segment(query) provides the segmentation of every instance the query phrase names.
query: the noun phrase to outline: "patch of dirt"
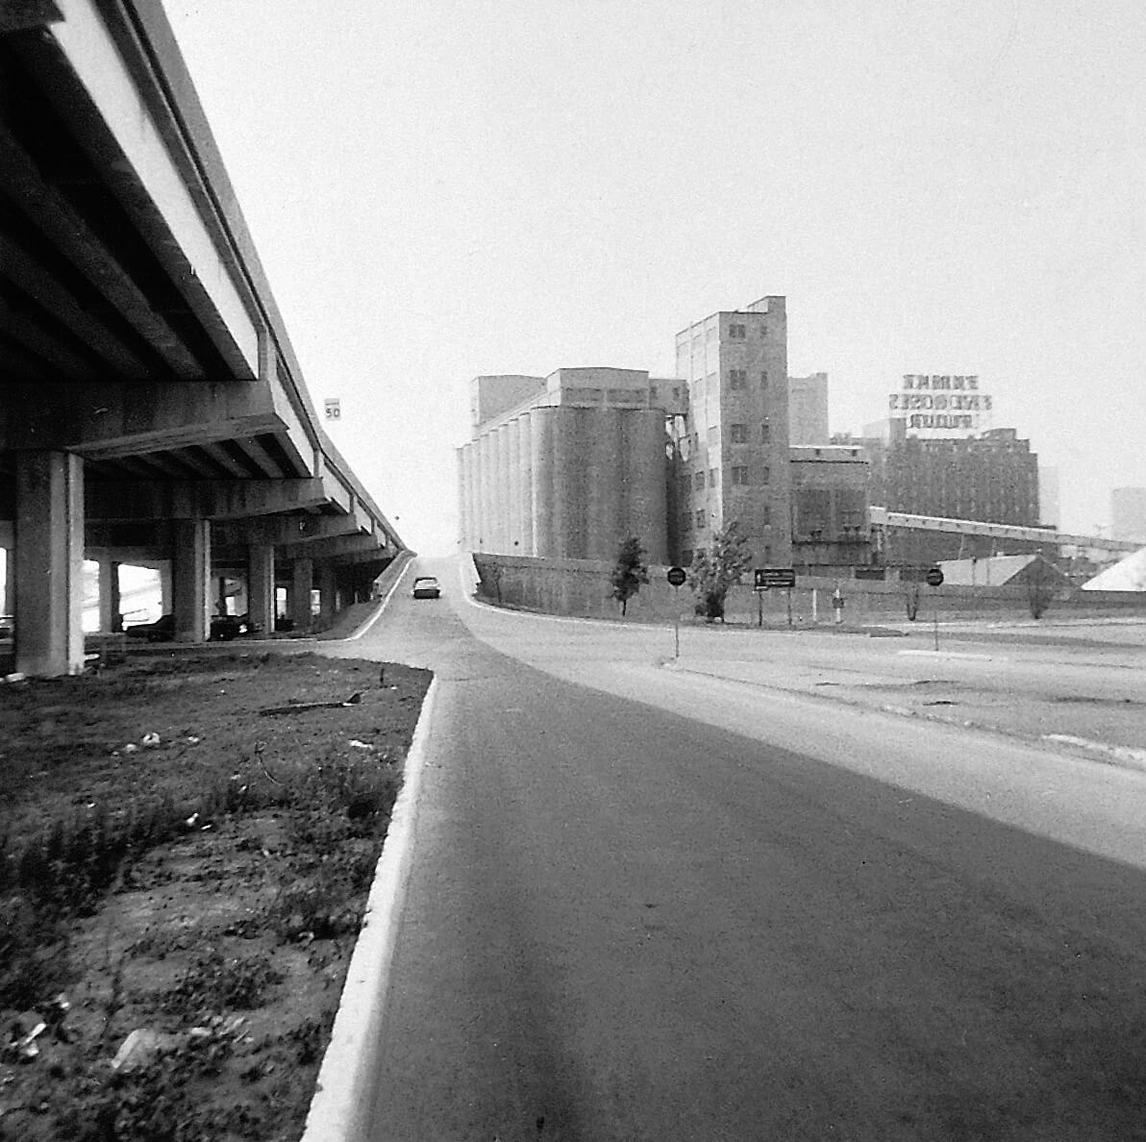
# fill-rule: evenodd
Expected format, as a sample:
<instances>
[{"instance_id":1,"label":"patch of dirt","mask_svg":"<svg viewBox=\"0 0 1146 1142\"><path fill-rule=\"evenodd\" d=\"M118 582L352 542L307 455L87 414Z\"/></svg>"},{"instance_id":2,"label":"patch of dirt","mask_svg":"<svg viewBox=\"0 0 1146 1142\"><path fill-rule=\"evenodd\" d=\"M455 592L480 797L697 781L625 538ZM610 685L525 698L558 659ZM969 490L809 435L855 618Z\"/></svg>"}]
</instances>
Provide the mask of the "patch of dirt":
<instances>
[{"instance_id":1,"label":"patch of dirt","mask_svg":"<svg viewBox=\"0 0 1146 1142\"><path fill-rule=\"evenodd\" d=\"M98 675L0 686L0 915L0 1139L169 1142L298 1139L303 1126L414 728L430 679L429 672L388 664L361 661L234 652L147 656Z\"/></svg>"}]
</instances>

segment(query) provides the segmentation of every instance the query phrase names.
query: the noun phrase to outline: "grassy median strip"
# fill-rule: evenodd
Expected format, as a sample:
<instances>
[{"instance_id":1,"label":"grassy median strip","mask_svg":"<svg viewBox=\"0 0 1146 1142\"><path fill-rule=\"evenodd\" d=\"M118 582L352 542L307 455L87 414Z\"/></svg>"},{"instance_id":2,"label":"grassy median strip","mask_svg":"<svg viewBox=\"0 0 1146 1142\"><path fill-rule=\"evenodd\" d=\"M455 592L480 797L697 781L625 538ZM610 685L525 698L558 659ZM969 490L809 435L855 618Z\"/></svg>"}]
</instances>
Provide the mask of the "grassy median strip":
<instances>
[{"instance_id":1,"label":"grassy median strip","mask_svg":"<svg viewBox=\"0 0 1146 1142\"><path fill-rule=\"evenodd\" d=\"M299 1136L429 677L428 672L378 663L238 651L149 656L93 676L0 685L0 1017L0 1137L110 1142L133 1139L291 1139ZM259 717L259 711L295 709L292 716Z\"/></svg>"}]
</instances>

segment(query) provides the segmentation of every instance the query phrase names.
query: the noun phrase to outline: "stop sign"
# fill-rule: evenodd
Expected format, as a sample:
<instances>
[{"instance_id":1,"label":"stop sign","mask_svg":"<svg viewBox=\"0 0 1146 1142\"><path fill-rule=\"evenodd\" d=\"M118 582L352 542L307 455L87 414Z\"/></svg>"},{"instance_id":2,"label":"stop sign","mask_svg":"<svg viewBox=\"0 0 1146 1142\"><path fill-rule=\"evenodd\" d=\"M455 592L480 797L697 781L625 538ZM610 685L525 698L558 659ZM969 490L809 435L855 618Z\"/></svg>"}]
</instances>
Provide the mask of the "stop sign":
<instances>
[{"instance_id":1,"label":"stop sign","mask_svg":"<svg viewBox=\"0 0 1146 1142\"><path fill-rule=\"evenodd\" d=\"M926 573L925 579L927 584L936 588L944 582L944 575L942 570L938 567L932 567Z\"/></svg>"},{"instance_id":2,"label":"stop sign","mask_svg":"<svg viewBox=\"0 0 1146 1142\"><path fill-rule=\"evenodd\" d=\"M669 569L667 573L667 579L670 585L677 587L683 585L686 580L686 573L684 569L678 566L674 566Z\"/></svg>"}]
</instances>

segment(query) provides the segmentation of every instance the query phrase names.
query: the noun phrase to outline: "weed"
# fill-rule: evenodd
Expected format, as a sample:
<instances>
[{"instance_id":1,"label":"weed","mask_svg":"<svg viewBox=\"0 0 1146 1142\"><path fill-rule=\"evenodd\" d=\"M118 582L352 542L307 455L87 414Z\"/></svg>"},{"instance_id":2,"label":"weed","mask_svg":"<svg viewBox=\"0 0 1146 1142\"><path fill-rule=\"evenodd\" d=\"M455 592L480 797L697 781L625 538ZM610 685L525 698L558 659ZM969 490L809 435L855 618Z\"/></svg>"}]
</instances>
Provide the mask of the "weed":
<instances>
[{"instance_id":1,"label":"weed","mask_svg":"<svg viewBox=\"0 0 1146 1142\"><path fill-rule=\"evenodd\" d=\"M35 908L32 902L18 894L0 898L0 914L4 914L5 922L0 931L0 1009L23 1010L33 1008L46 997L64 988L70 983L71 971L67 925Z\"/></svg>"},{"instance_id":2,"label":"weed","mask_svg":"<svg viewBox=\"0 0 1146 1142\"><path fill-rule=\"evenodd\" d=\"M215 948L210 948L200 956L175 987L168 992L162 1002L163 1010L184 1020L200 1020L227 1010L250 1010L262 1005L271 989L284 979L265 954L242 957L226 958Z\"/></svg>"}]
</instances>

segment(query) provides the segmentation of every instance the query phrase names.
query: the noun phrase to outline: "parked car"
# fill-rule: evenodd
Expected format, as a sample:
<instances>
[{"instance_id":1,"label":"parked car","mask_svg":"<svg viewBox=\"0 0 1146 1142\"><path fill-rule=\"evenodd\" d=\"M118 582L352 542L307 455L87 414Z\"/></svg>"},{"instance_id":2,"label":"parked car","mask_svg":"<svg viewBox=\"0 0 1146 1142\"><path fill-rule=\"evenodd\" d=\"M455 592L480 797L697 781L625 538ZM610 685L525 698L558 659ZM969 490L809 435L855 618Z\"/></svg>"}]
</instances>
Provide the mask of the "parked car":
<instances>
[{"instance_id":1,"label":"parked car","mask_svg":"<svg viewBox=\"0 0 1146 1142\"><path fill-rule=\"evenodd\" d=\"M247 632L247 626L241 617L229 615L216 615L211 617L210 626L210 638L225 641L229 641Z\"/></svg>"},{"instance_id":2,"label":"parked car","mask_svg":"<svg viewBox=\"0 0 1146 1142\"><path fill-rule=\"evenodd\" d=\"M172 641L175 634L175 623L173 614L165 614L153 622L132 625L125 628L125 633L128 637L145 639L150 642ZM229 641L243 634L249 633L256 628L250 622L247 616L215 615L211 617L209 637L213 640Z\"/></svg>"},{"instance_id":3,"label":"parked car","mask_svg":"<svg viewBox=\"0 0 1146 1142\"><path fill-rule=\"evenodd\" d=\"M124 632L127 637L144 639L149 642L171 641L174 637L175 627L173 614L164 614L158 619L149 623L127 625Z\"/></svg>"},{"instance_id":4,"label":"parked car","mask_svg":"<svg viewBox=\"0 0 1146 1142\"><path fill-rule=\"evenodd\" d=\"M440 584L436 578L428 576L415 578L413 585L412 594L415 599L429 598L440 599Z\"/></svg>"}]
</instances>

